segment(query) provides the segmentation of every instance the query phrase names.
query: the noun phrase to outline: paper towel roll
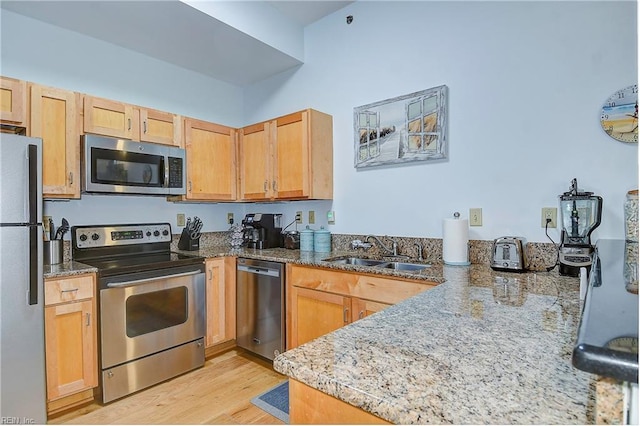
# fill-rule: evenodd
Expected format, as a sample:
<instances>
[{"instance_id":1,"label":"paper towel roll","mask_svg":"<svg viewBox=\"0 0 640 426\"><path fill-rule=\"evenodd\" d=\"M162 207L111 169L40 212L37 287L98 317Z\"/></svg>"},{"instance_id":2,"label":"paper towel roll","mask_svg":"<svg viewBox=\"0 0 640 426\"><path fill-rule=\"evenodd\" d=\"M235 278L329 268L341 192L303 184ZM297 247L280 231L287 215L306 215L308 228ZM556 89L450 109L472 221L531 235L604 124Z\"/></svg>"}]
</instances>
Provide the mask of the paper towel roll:
<instances>
[{"instance_id":1,"label":"paper towel roll","mask_svg":"<svg viewBox=\"0 0 640 426\"><path fill-rule=\"evenodd\" d=\"M452 265L469 265L468 248L468 219L450 218L443 220L443 260L445 264Z\"/></svg>"}]
</instances>

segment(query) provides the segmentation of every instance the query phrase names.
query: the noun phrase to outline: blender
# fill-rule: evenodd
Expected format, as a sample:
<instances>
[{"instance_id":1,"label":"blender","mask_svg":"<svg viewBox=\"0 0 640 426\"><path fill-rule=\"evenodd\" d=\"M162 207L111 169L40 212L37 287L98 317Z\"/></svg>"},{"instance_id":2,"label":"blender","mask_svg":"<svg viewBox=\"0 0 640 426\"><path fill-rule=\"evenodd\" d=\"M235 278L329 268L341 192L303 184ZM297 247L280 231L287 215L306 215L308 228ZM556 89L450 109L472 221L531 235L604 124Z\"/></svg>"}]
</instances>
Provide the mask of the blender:
<instances>
[{"instance_id":1,"label":"blender","mask_svg":"<svg viewBox=\"0 0 640 426\"><path fill-rule=\"evenodd\" d=\"M590 192L583 192L578 189L577 179L575 177L571 182L570 190L560 195L560 210L562 226L558 260L560 275L579 276L581 267L589 267L592 262L592 254L594 250L590 240L591 233L600 224L602 211L602 198Z\"/></svg>"}]
</instances>

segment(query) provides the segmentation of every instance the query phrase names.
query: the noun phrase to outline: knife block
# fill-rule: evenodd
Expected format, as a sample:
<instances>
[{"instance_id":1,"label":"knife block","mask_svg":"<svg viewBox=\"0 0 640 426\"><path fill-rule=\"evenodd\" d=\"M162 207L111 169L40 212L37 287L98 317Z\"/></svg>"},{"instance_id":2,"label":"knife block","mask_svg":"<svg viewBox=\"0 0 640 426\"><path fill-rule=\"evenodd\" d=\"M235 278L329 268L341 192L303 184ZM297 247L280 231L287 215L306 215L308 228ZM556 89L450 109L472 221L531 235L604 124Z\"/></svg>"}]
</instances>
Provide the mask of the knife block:
<instances>
[{"instance_id":1,"label":"knife block","mask_svg":"<svg viewBox=\"0 0 640 426\"><path fill-rule=\"evenodd\" d=\"M183 250L192 251L199 250L199 242L200 238L199 237L195 239L191 238L190 234L185 228L182 232L178 244L178 249Z\"/></svg>"}]
</instances>

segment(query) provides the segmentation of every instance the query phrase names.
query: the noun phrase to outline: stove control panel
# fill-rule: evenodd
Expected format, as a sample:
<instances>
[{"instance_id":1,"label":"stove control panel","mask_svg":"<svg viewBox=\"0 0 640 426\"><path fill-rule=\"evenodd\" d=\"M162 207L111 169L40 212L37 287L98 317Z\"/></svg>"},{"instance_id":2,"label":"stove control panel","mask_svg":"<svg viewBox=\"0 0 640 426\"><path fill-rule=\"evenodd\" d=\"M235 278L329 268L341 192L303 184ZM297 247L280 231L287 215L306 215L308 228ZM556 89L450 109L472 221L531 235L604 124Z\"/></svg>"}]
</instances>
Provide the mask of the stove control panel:
<instances>
[{"instance_id":1,"label":"stove control panel","mask_svg":"<svg viewBox=\"0 0 640 426\"><path fill-rule=\"evenodd\" d=\"M152 243L170 243L172 239L170 223L158 223L156 224L124 225L96 226L79 226L73 228L72 237L73 243L75 247L80 249Z\"/></svg>"}]
</instances>

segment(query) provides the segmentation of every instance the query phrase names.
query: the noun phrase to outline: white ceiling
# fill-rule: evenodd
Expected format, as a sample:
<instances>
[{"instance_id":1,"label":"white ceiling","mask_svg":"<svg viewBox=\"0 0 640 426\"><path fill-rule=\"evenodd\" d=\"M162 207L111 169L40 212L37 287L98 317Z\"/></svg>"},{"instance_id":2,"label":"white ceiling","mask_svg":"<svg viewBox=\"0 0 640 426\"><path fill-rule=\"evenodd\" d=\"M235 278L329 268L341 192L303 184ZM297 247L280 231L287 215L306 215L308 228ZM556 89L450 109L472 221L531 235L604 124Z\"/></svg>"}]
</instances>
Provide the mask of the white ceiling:
<instances>
[{"instance_id":1,"label":"white ceiling","mask_svg":"<svg viewBox=\"0 0 640 426\"><path fill-rule=\"evenodd\" d=\"M213 17L177 0L153 1L15 1L1 0L1 8L123 47L238 86L246 86L299 65L301 61ZM352 3L352 1L267 1L286 18L303 27L312 23Z\"/></svg>"}]
</instances>

